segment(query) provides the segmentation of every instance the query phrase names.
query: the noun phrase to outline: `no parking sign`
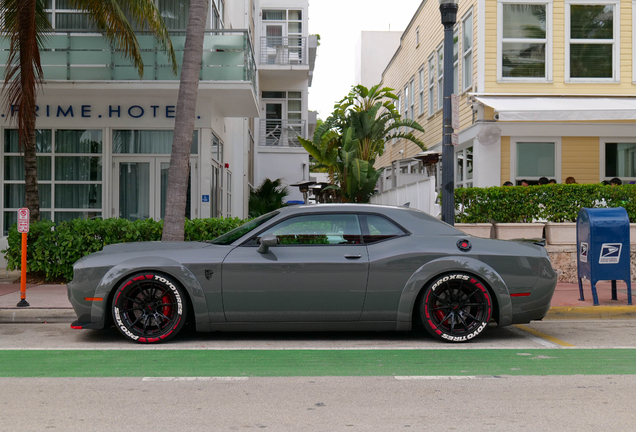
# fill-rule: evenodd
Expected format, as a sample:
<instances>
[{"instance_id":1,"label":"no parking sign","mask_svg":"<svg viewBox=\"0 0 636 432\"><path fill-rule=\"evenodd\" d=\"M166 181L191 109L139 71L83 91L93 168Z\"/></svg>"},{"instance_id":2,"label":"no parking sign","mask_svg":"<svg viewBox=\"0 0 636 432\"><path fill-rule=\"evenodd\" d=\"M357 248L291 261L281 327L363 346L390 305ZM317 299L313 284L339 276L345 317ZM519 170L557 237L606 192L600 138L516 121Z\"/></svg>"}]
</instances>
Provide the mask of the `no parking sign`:
<instances>
[{"instance_id":1,"label":"no parking sign","mask_svg":"<svg viewBox=\"0 0 636 432\"><path fill-rule=\"evenodd\" d=\"M27 208L20 208L18 211L18 233L28 233L29 231L29 209Z\"/></svg>"}]
</instances>

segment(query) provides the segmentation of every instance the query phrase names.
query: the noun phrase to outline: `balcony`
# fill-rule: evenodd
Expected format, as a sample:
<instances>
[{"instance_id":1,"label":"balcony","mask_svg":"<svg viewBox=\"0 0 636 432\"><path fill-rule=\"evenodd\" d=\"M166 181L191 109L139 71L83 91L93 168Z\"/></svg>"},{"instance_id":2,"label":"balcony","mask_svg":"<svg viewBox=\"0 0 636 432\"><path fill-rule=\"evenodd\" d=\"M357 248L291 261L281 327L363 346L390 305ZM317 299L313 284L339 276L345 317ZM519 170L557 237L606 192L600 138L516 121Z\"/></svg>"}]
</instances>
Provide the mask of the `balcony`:
<instances>
[{"instance_id":1,"label":"balcony","mask_svg":"<svg viewBox=\"0 0 636 432\"><path fill-rule=\"evenodd\" d=\"M280 79L303 80L311 77L314 68L317 44L317 40L315 36L306 37L294 36L287 37L275 36L269 36L265 37L261 37L260 45L259 68L261 79Z\"/></svg>"},{"instance_id":2,"label":"balcony","mask_svg":"<svg viewBox=\"0 0 636 432\"><path fill-rule=\"evenodd\" d=\"M281 147L285 148L294 147L299 148L301 145L297 136L306 137L306 120L267 119L260 119L260 137L259 146L271 147L272 148Z\"/></svg>"},{"instance_id":3,"label":"balcony","mask_svg":"<svg viewBox=\"0 0 636 432\"><path fill-rule=\"evenodd\" d=\"M168 57L151 34L143 32L136 32L144 65L144 75L140 78L136 69L120 50L115 49L100 33L74 31L70 32L56 32L48 37L40 54L44 77L49 88L59 86L64 89L64 81L76 84L91 83L83 89L116 88L130 89L130 83L137 84L136 89L148 89L153 92L159 89L178 89L180 74L174 75ZM200 92L205 96L232 99L236 102L224 107L226 116L257 116L257 72L253 48L247 30L213 30L205 33L200 78ZM170 32L180 72L185 41L185 32ZM0 72L4 73L10 43L4 38L0 43ZM246 111L246 103L251 106Z\"/></svg>"},{"instance_id":4,"label":"balcony","mask_svg":"<svg viewBox=\"0 0 636 432\"><path fill-rule=\"evenodd\" d=\"M270 36L261 38L260 61L261 65L308 65L307 52L307 38L303 37L288 37Z\"/></svg>"}]
</instances>

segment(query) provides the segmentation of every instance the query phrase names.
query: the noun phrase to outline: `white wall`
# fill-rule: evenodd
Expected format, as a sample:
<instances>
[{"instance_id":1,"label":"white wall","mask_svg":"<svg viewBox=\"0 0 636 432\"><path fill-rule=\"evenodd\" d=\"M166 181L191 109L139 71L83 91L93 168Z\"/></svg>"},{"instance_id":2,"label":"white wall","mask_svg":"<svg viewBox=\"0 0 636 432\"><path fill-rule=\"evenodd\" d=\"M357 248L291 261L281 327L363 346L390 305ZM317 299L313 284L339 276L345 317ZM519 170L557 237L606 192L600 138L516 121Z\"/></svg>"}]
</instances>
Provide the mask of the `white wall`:
<instances>
[{"instance_id":1,"label":"white wall","mask_svg":"<svg viewBox=\"0 0 636 432\"><path fill-rule=\"evenodd\" d=\"M255 186L258 187L263 180L267 178L274 180L280 178L283 184L288 185L296 183L305 180L309 180L309 167L308 154L302 149L285 149L282 151L276 151L277 149L271 149L264 150L262 147L258 154L257 167L257 182ZM303 196L299 191L297 187L289 187L290 194L286 200L303 200Z\"/></svg>"},{"instance_id":2,"label":"white wall","mask_svg":"<svg viewBox=\"0 0 636 432\"><path fill-rule=\"evenodd\" d=\"M355 47L355 68L354 85L361 84L366 87L370 87L381 82L383 72L386 67L400 45L400 38L404 32L392 31L363 31Z\"/></svg>"}]
</instances>

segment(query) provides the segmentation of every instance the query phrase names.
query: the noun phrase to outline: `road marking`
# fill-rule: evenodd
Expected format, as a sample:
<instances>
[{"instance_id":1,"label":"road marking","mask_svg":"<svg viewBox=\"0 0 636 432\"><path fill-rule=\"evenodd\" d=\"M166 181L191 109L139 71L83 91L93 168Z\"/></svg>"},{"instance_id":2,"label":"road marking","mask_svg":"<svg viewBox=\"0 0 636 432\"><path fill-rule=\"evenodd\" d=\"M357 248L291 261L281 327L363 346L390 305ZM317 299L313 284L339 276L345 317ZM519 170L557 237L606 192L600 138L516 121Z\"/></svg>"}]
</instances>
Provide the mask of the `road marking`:
<instances>
[{"instance_id":1,"label":"road marking","mask_svg":"<svg viewBox=\"0 0 636 432\"><path fill-rule=\"evenodd\" d=\"M220 381L224 382L237 381L247 381L249 377L144 377L141 381L148 382L199 382Z\"/></svg>"},{"instance_id":2,"label":"road marking","mask_svg":"<svg viewBox=\"0 0 636 432\"><path fill-rule=\"evenodd\" d=\"M559 339L536 330L524 325L515 325L514 327L521 330L531 334L537 337L543 338L536 341L540 343L545 346L545 344L538 341L540 340L542 341L546 340L554 344L565 347L572 347L576 346Z\"/></svg>"},{"instance_id":3,"label":"road marking","mask_svg":"<svg viewBox=\"0 0 636 432\"><path fill-rule=\"evenodd\" d=\"M464 380L483 379L483 377L471 376L393 376L397 380Z\"/></svg>"}]
</instances>

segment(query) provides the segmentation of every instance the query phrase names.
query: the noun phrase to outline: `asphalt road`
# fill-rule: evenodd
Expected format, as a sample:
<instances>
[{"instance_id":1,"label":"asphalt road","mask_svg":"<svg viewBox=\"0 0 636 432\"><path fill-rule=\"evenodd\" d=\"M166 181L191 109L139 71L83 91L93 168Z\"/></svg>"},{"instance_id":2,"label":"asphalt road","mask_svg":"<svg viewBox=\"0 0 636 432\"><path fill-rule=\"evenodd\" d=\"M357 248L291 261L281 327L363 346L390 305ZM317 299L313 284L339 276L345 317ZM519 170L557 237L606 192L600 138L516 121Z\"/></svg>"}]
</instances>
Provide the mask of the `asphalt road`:
<instances>
[{"instance_id":1,"label":"asphalt road","mask_svg":"<svg viewBox=\"0 0 636 432\"><path fill-rule=\"evenodd\" d=\"M473 343L454 345L439 342L419 333L241 333L187 334L168 344L148 347L127 342L113 329L102 331L71 330L67 324L0 324L0 431L97 431L106 430L225 431L262 429L280 431L316 431L473 430L477 431L546 430L631 430L636 419L633 401L636 397L636 320L586 320L578 321L547 321L500 329L493 327Z\"/></svg>"}]
</instances>

